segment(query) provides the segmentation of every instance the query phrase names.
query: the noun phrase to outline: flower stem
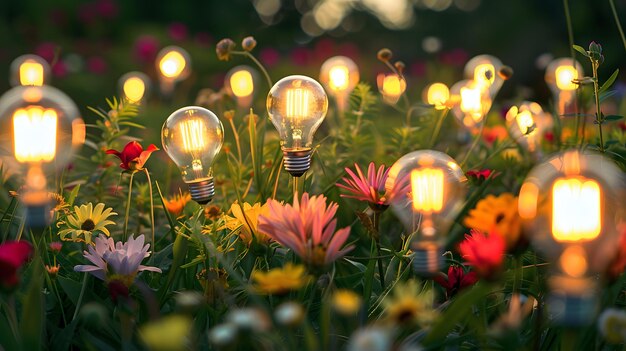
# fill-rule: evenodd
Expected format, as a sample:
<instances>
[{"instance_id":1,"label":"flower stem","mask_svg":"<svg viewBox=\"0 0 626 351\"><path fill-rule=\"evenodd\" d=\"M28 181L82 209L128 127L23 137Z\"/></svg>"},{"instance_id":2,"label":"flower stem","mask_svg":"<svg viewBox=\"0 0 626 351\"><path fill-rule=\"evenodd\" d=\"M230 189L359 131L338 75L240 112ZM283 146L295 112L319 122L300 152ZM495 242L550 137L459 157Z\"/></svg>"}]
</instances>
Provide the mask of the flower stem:
<instances>
[{"instance_id":1,"label":"flower stem","mask_svg":"<svg viewBox=\"0 0 626 351\"><path fill-rule=\"evenodd\" d=\"M77 302L73 317L72 316L72 321L76 318L80 309L80 305L82 304L82 301L86 287L89 274L90 273L85 272L80 293Z\"/></svg>"},{"instance_id":2,"label":"flower stem","mask_svg":"<svg viewBox=\"0 0 626 351\"><path fill-rule=\"evenodd\" d=\"M382 260L381 248L379 228L380 218L379 218L381 213L378 211L374 211L373 224L376 231L375 236L377 252L378 257L377 262L382 290L383 292L386 288L385 283L385 278Z\"/></svg>"},{"instance_id":3,"label":"flower stem","mask_svg":"<svg viewBox=\"0 0 626 351\"><path fill-rule=\"evenodd\" d=\"M569 1L567 0L563 0L564 12L566 19L567 28L570 52L570 56L571 56L573 60L575 56L575 52L573 48L574 44L573 29L572 24L569 7Z\"/></svg>"},{"instance_id":4,"label":"flower stem","mask_svg":"<svg viewBox=\"0 0 626 351\"><path fill-rule=\"evenodd\" d=\"M151 223L152 245L152 250L156 250L155 245L155 224L154 209L153 192L151 180L149 173L147 168L144 168L145 173L148 181L149 186L150 204Z\"/></svg>"},{"instance_id":5,"label":"flower stem","mask_svg":"<svg viewBox=\"0 0 626 351\"><path fill-rule=\"evenodd\" d=\"M127 201L125 215L123 231L123 241L127 241L127 236L128 222L130 210L131 199L132 191L132 187L134 175L133 171L130 176L129 187Z\"/></svg>"},{"instance_id":6,"label":"flower stem","mask_svg":"<svg viewBox=\"0 0 626 351\"><path fill-rule=\"evenodd\" d=\"M448 108L444 108L439 116L439 118L436 125L434 130L429 144L429 148L433 148L435 145L443 123L449 111L449 109Z\"/></svg>"},{"instance_id":7,"label":"flower stem","mask_svg":"<svg viewBox=\"0 0 626 351\"><path fill-rule=\"evenodd\" d=\"M239 136L237 130L235 126L232 118L229 119L229 120L233 133L236 144L237 149L238 153L238 160L241 165L242 163L242 153L241 149Z\"/></svg>"},{"instance_id":8,"label":"flower stem","mask_svg":"<svg viewBox=\"0 0 626 351\"><path fill-rule=\"evenodd\" d=\"M609 3L619 32L625 49L626 49L626 35L625 35L618 17L614 2L614 0L609 0Z\"/></svg>"},{"instance_id":9,"label":"flower stem","mask_svg":"<svg viewBox=\"0 0 626 351\"><path fill-rule=\"evenodd\" d=\"M256 57L249 52L248 51L238 52L240 51L236 51L232 53L238 54L242 54L246 56L252 60L262 72L267 82L270 89L272 88L273 84L268 72L266 69Z\"/></svg>"},{"instance_id":10,"label":"flower stem","mask_svg":"<svg viewBox=\"0 0 626 351\"><path fill-rule=\"evenodd\" d=\"M599 98L598 72L597 72L599 64L597 60L591 59L592 66L593 72L593 78L594 92L596 107L596 123L598 124L600 143L600 150L603 154L605 152L603 138L603 133L602 126L603 120Z\"/></svg>"},{"instance_id":11,"label":"flower stem","mask_svg":"<svg viewBox=\"0 0 626 351\"><path fill-rule=\"evenodd\" d=\"M474 148L477 146L478 142L482 136L483 130L486 123L486 121L483 121L482 125L474 139L472 144L468 150L463 160L460 165L461 169L465 165L469 158ZM486 120L486 115L485 118Z\"/></svg>"}]
</instances>

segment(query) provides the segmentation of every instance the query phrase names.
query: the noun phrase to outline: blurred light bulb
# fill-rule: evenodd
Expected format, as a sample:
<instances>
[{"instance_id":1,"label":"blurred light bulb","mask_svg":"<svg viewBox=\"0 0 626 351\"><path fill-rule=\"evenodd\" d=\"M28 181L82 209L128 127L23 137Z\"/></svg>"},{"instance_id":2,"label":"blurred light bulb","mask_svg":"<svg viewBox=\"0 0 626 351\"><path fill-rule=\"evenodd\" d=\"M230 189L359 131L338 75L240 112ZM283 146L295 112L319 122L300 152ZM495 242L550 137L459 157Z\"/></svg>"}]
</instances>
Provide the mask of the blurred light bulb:
<instances>
[{"instance_id":1,"label":"blurred light bulb","mask_svg":"<svg viewBox=\"0 0 626 351\"><path fill-rule=\"evenodd\" d=\"M326 93L320 84L312 78L299 75L294 75L283 78L274 85L267 96L267 108L269 116L280 136L285 168L292 176L297 177L301 176L310 168L312 148L312 142L314 134L325 118L328 106L328 101Z\"/></svg>"},{"instance_id":2,"label":"blurred light bulb","mask_svg":"<svg viewBox=\"0 0 626 351\"><path fill-rule=\"evenodd\" d=\"M458 121L466 128L472 131L477 131L482 124L485 116L491 108L492 102L487 89L484 89L484 86L472 80L464 80L453 85L450 91L450 101L453 106L452 110Z\"/></svg>"},{"instance_id":3,"label":"blurred light bulb","mask_svg":"<svg viewBox=\"0 0 626 351\"><path fill-rule=\"evenodd\" d=\"M336 100L340 111L344 111L348 101L348 97L358 83L360 78L358 68L355 62L350 58L343 56L335 56L326 60L322 65L320 71L320 81L326 89Z\"/></svg>"},{"instance_id":4,"label":"blurred light bulb","mask_svg":"<svg viewBox=\"0 0 626 351\"><path fill-rule=\"evenodd\" d=\"M200 204L205 204L211 201L215 193L214 186L212 165L223 144L223 126L217 116L212 112L204 108L195 106L188 106L173 112L164 123L161 134L163 148L169 156L176 164L181 172L184 182L188 184L192 200Z\"/></svg>"},{"instance_id":5,"label":"blurred light bulb","mask_svg":"<svg viewBox=\"0 0 626 351\"><path fill-rule=\"evenodd\" d=\"M449 156L441 152L430 150L421 150L412 152L400 158L390 169L388 179L385 185L386 190L390 197L391 208L406 228L407 234L412 235L411 248L415 255L414 260L414 269L417 274L424 275L436 274L442 266L442 255L446 237L452 222L459 212L463 204L467 190L465 184L466 178L458 164Z\"/></svg>"},{"instance_id":6,"label":"blurred light bulb","mask_svg":"<svg viewBox=\"0 0 626 351\"><path fill-rule=\"evenodd\" d=\"M50 66L44 59L36 55L29 55L18 56L11 64L11 75L10 82L12 86L42 86L48 82L50 71Z\"/></svg>"},{"instance_id":7,"label":"blurred light bulb","mask_svg":"<svg viewBox=\"0 0 626 351\"><path fill-rule=\"evenodd\" d=\"M133 103L138 104L142 102L148 95L151 83L148 76L140 72L129 72L122 76L119 80L119 88L122 96L127 100Z\"/></svg>"},{"instance_id":8,"label":"blurred light bulb","mask_svg":"<svg viewBox=\"0 0 626 351\"><path fill-rule=\"evenodd\" d=\"M510 134L519 144L525 148L532 154L539 158L541 155L540 145L543 134L552 127L552 118L547 112L546 114L538 103L525 101L518 106L512 106L506 114L506 122Z\"/></svg>"},{"instance_id":9,"label":"blurred light bulb","mask_svg":"<svg viewBox=\"0 0 626 351\"><path fill-rule=\"evenodd\" d=\"M622 171L609 159L601 155L574 150L561 153L534 168L523 183L518 202L518 210L523 222L524 232L531 237L534 244L554 266L549 283L551 290L549 306L556 322L561 324L578 325L590 322L595 314L597 279L595 274L604 272L616 254L619 240L618 227L626 219L624 198L626 198L626 180Z\"/></svg>"},{"instance_id":10,"label":"blurred light bulb","mask_svg":"<svg viewBox=\"0 0 626 351\"><path fill-rule=\"evenodd\" d=\"M448 88L445 84L441 83L434 83L424 88L423 98L424 102L430 105L432 105L438 110L442 110L446 108L446 104L450 98L450 92Z\"/></svg>"},{"instance_id":11,"label":"blurred light bulb","mask_svg":"<svg viewBox=\"0 0 626 351\"><path fill-rule=\"evenodd\" d=\"M558 115L563 115L568 113L572 113L576 111L576 96L575 91L579 86L571 81L582 78L584 74L582 67L578 62L574 61L570 58L560 58L552 61L546 69L545 80L552 91Z\"/></svg>"},{"instance_id":12,"label":"blurred light bulb","mask_svg":"<svg viewBox=\"0 0 626 351\"><path fill-rule=\"evenodd\" d=\"M482 90L488 90L490 99L494 100L503 84L504 80L499 73L503 66L502 62L496 57L488 55L479 55L469 60L465 66L464 71L466 79L473 80L476 84L476 86Z\"/></svg>"},{"instance_id":13,"label":"blurred light bulb","mask_svg":"<svg viewBox=\"0 0 626 351\"><path fill-rule=\"evenodd\" d=\"M235 98L239 106L244 107L250 107L252 103L255 89L255 85L258 75L257 71L250 67L241 65L243 66L237 66L233 68L227 73L224 84L227 92Z\"/></svg>"},{"instance_id":14,"label":"blurred light bulb","mask_svg":"<svg viewBox=\"0 0 626 351\"><path fill-rule=\"evenodd\" d=\"M377 76L377 83L379 90L382 95L385 102L389 104L396 104L406 89L406 80L396 74L382 74L382 73Z\"/></svg>"},{"instance_id":15,"label":"blurred light bulb","mask_svg":"<svg viewBox=\"0 0 626 351\"><path fill-rule=\"evenodd\" d=\"M173 91L174 84L179 81L186 79L189 75L191 71L191 62L189 54L182 48L175 46L169 46L162 49L158 54L156 60L157 69L161 83L161 89L165 95L170 95Z\"/></svg>"},{"instance_id":16,"label":"blurred light bulb","mask_svg":"<svg viewBox=\"0 0 626 351\"><path fill-rule=\"evenodd\" d=\"M26 189L22 196L22 200L26 206L29 225L34 226L46 225L49 212L47 209L48 205L46 174L50 175L67 165L78 148L84 143L85 127L75 103L66 95L53 87L45 86L19 86L10 90L0 98L0 154L5 168L19 169L25 178Z\"/></svg>"}]
</instances>

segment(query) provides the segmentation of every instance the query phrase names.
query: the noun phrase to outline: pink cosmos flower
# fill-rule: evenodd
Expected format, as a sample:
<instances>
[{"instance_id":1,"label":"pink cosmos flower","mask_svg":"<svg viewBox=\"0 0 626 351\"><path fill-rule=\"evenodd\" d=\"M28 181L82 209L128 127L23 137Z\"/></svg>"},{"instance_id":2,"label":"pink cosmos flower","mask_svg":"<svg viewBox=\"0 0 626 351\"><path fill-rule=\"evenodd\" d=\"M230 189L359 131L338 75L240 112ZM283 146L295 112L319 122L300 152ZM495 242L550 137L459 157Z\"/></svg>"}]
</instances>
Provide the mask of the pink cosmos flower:
<instances>
[{"instance_id":1,"label":"pink cosmos flower","mask_svg":"<svg viewBox=\"0 0 626 351\"><path fill-rule=\"evenodd\" d=\"M350 177L345 177L341 179L345 184L339 183L335 184L340 188L346 190L350 194L341 194L340 197L353 198L362 201L367 201L374 210L383 210L388 206L390 194L385 194L385 184L389 172L389 168L385 169L385 165L380 165L377 172L373 161L368 166L367 176L364 175L359 166L355 164L356 175L350 168L344 168Z\"/></svg>"},{"instance_id":2,"label":"pink cosmos flower","mask_svg":"<svg viewBox=\"0 0 626 351\"><path fill-rule=\"evenodd\" d=\"M101 234L95 240L95 246L88 246L88 251L83 251L83 256L89 260L94 265L78 265L74 267L74 271L79 272L87 272L104 281L115 280L124 282L128 286L130 286L138 272L145 271L162 272L160 268L140 265L142 260L150 256L149 244L144 245L144 235L141 235L135 239L132 235L127 242L123 243L119 240L116 244L113 239Z\"/></svg>"},{"instance_id":3,"label":"pink cosmos flower","mask_svg":"<svg viewBox=\"0 0 626 351\"><path fill-rule=\"evenodd\" d=\"M466 261L468 265L472 266L479 276L488 279L492 279L496 277L499 272L503 262L506 248L506 243L503 237L495 231L491 231L487 236L480 231L473 229L470 231L471 235L465 235L465 240L459 244L459 250L462 256Z\"/></svg>"},{"instance_id":4,"label":"pink cosmos flower","mask_svg":"<svg viewBox=\"0 0 626 351\"><path fill-rule=\"evenodd\" d=\"M446 296L448 300L455 295L459 291L476 283L478 279L476 273L472 271L467 273L465 271L462 266L457 266L451 265L448 270L447 277L442 273L434 278L433 280L446 289Z\"/></svg>"},{"instance_id":5,"label":"pink cosmos flower","mask_svg":"<svg viewBox=\"0 0 626 351\"><path fill-rule=\"evenodd\" d=\"M334 217L339 206L332 202L327 206L327 198L322 195L310 197L308 193L304 193L300 201L296 193L293 205L285 205L273 199L268 200L269 214L259 216L258 223L258 229L279 243L291 249L306 262L313 265L320 266L329 264L340 258L355 247L352 245L341 249L348 238L350 231L350 227L340 229L335 232L337 221Z\"/></svg>"}]
</instances>

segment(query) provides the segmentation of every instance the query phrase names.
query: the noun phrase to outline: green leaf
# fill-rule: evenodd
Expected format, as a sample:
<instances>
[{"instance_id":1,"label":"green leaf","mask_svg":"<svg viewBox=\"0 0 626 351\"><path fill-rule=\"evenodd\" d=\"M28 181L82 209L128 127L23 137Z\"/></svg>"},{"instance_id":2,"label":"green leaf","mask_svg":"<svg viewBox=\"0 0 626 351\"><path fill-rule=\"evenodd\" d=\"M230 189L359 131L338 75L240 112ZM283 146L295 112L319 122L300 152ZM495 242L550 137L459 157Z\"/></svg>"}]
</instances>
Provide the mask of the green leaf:
<instances>
[{"instance_id":1,"label":"green leaf","mask_svg":"<svg viewBox=\"0 0 626 351\"><path fill-rule=\"evenodd\" d=\"M75 186L70 193L67 199L67 203L71 206L73 206L75 200L79 192L80 188L80 184L79 184Z\"/></svg>"},{"instance_id":2,"label":"green leaf","mask_svg":"<svg viewBox=\"0 0 626 351\"><path fill-rule=\"evenodd\" d=\"M24 350L39 350L41 349L45 325L44 303L44 299L42 291L43 275L43 264L39 258L35 258L31 264L30 281L27 292L23 301L23 306L22 315L19 328Z\"/></svg>"},{"instance_id":3,"label":"green leaf","mask_svg":"<svg viewBox=\"0 0 626 351\"><path fill-rule=\"evenodd\" d=\"M165 303L167 294L176 277L180 267L184 260L187 254L188 242L187 238L178 234L174 242L173 251L173 259L171 267L168 275L166 284L160 289L159 294L161 304Z\"/></svg>"},{"instance_id":4,"label":"green leaf","mask_svg":"<svg viewBox=\"0 0 626 351\"><path fill-rule=\"evenodd\" d=\"M617 94L617 91L615 90L610 90L612 91L607 91L600 93L599 97L599 101L602 102L608 98L613 96Z\"/></svg>"},{"instance_id":5,"label":"green leaf","mask_svg":"<svg viewBox=\"0 0 626 351\"><path fill-rule=\"evenodd\" d=\"M599 92L601 93L609 89L615 81L618 76L619 72L619 69L616 69L612 75L606 80L604 84L600 87Z\"/></svg>"},{"instance_id":6,"label":"green leaf","mask_svg":"<svg viewBox=\"0 0 626 351\"><path fill-rule=\"evenodd\" d=\"M586 57L589 57L589 55L587 51L582 47L577 45L573 45L573 49L577 51Z\"/></svg>"},{"instance_id":7,"label":"green leaf","mask_svg":"<svg viewBox=\"0 0 626 351\"><path fill-rule=\"evenodd\" d=\"M621 119L625 117L624 116L618 115L606 115L608 116L604 116L604 121L616 121Z\"/></svg>"}]
</instances>

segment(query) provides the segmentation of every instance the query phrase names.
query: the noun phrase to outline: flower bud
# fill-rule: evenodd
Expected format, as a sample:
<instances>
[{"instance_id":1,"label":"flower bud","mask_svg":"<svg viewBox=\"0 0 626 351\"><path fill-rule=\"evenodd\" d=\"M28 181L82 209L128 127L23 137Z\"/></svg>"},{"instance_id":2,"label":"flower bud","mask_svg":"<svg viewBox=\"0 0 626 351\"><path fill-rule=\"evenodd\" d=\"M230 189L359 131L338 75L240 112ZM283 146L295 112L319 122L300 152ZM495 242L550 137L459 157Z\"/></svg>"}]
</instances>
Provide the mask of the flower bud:
<instances>
[{"instance_id":1,"label":"flower bud","mask_svg":"<svg viewBox=\"0 0 626 351\"><path fill-rule=\"evenodd\" d=\"M386 48L382 48L384 49L379 50L377 54L377 57L379 61L385 62L389 61L392 57L392 53L390 49Z\"/></svg>"},{"instance_id":2,"label":"flower bud","mask_svg":"<svg viewBox=\"0 0 626 351\"><path fill-rule=\"evenodd\" d=\"M396 69L397 69L399 74L402 75L406 66L402 61L396 61L394 65Z\"/></svg>"},{"instance_id":3,"label":"flower bud","mask_svg":"<svg viewBox=\"0 0 626 351\"><path fill-rule=\"evenodd\" d=\"M233 110L226 110L223 115L225 119L230 120L232 120L233 119L235 115L235 111Z\"/></svg>"},{"instance_id":4,"label":"flower bud","mask_svg":"<svg viewBox=\"0 0 626 351\"><path fill-rule=\"evenodd\" d=\"M601 54L602 52L602 46L594 41L592 41L589 45L589 51L592 53Z\"/></svg>"},{"instance_id":5,"label":"flower bud","mask_svg":"<svg viewBox=\"0 0 626 351\"><path fill-rule=\"evenodd\" d=\"M249 37L245 37L242 41L242 46L244 50L249 52L253 50L256 46L257 43L253 36L247 36Z\"/></svg>"},{"instance_id":6,"label":"flower bud","mask_svg":"<svg viewBox=\"0 0 626 351\"><path fill-rule=\"evenodd\" d=\"M60 252L62 248L62 243L57 241L53 241L55 242L50 242L49 247L49 248L52 253L56 254Z\"/></svg>"},{"instance_id":7,"label":"flower bud","mask_svg":"<svg viewBox=\"0 0 626 351\"><path fill-rule=\"evenodd\" d=\"M512 77L514 73L513 69L509 66L504 66L498 71L498 75L504 80L507 80L511 78Z\"/></svg>"},{"instance_id":8,"label":"flower bud","mask_svg":"<svg viewBox=\"0 0 626 351\"><path fill-rule=\"evenodd\" d=\"M52 265L54 266L45 265L46 270L51 278L55 278L58 274L60 267L59 265Z\"/></svg>"},{"instance_id":9,"label":"flower bud","mask_svg":"<svg viewBox=\"0 0 626 351\"><path fill-rule=\"evenodd\" d=\"M226 38L219 41L216 46L216 53L219 60L223 61L227 61L230 59L230 55L236 46L235 42L228 38Z\"/></svg>"}]
</instances>

